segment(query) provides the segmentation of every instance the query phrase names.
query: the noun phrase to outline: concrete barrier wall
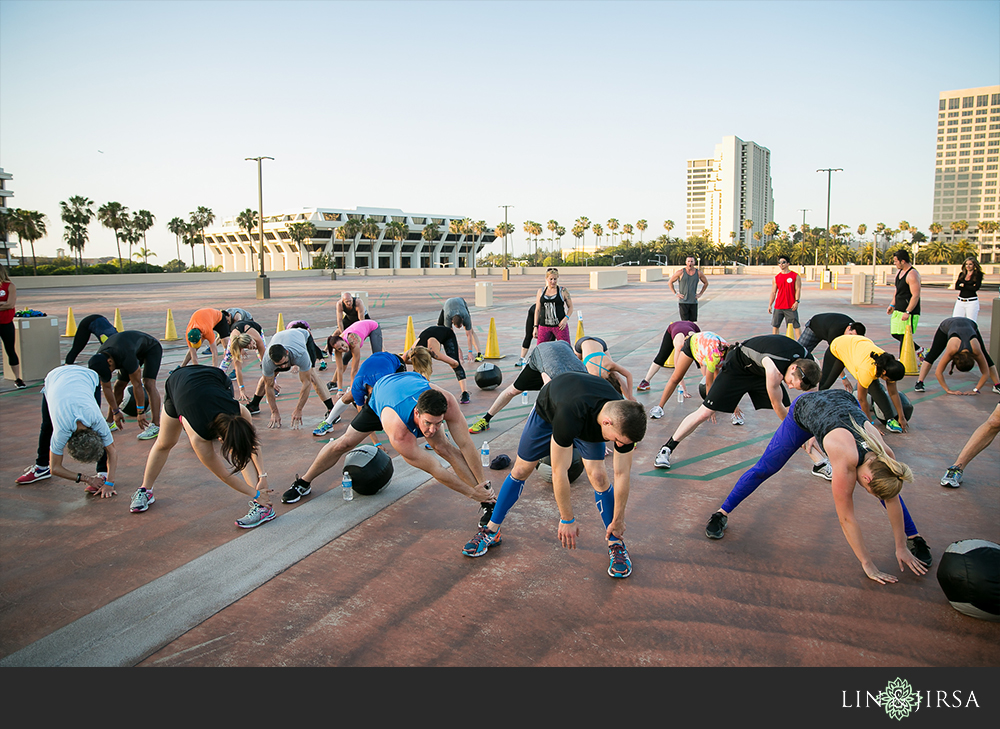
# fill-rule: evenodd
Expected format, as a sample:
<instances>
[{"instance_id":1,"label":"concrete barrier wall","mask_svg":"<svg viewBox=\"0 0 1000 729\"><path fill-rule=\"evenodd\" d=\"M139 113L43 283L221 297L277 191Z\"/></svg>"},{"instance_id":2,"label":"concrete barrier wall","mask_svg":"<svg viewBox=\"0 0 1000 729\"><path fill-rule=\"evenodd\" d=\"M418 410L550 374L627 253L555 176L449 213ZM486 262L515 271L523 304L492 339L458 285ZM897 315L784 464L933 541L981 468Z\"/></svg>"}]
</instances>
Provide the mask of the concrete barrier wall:
<instances>
[{"instance_id":1,"label":"concrete barrier wall","mask_svg":"<svg viewBox=\"0 0 1000 729\"><path fill-rule=\"evenodd\" d=\"M222 281L254 281L258 276L252 272L206 272L202 273L101 274L44 276L22 276L10 277L19 290L46 288L68 288L86 286L108 286L134 284L205 282ZM329 270L307 269L299 271L280 271L268 272L268 279L294 279L314 277L329 277Z\"/></svg>"},{"instance_id":2,"label":"concrete barrier wall","mask_svg":"<svg viewBox=\"0 0 1000 729\"><path fill-rule=\"evenodd\" d=\"M659 281L663 280L663 272L662 268L642 268L640 271L640 282L646 282Z\"/></svg>"},{"instance_id":3,"label":"concrete barrier wall","mask_svg":"<svg viewBox=\"0 0 1000 729\"><path fill-rule=\"evenodd\" d=\"M624 286L628 284L628 272L623 268L611 268L611 269L592 271L590 274L590 290L600 290Z\"/></svg>"}]
</instances>

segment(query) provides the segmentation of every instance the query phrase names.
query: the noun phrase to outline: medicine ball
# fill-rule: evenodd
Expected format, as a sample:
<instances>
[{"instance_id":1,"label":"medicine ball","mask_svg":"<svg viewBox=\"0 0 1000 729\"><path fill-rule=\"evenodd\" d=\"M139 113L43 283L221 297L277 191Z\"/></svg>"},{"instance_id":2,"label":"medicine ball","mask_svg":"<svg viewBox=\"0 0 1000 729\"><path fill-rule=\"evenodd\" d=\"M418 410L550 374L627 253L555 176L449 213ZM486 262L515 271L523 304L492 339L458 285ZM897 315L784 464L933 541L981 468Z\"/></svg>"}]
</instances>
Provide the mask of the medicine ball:
<instances>
[{"instance_id":1,"label":"medicine ball","mask_svg":"<svg viewBox=\"0 0 1000 729\"><path fill-rule=\"evenodd\" d=\"M890 413L883 413L880 408L876 405L871 392L876 388L883 388L880 380L874 380L869 389L868 399L871 410L875 417L884 424L890 419L895 419L897 415L894 404L889 399ZM904 415L907 420L910 420L913 412L913 406L904 393L898 392L900 400L903 407ZM886 394L887 399L889 394Z\"/></svg>"},{"instance_id":2,"label":"medicine ball","mask_svg":"<svg viewBox=\"0 0 1000 729\"><path fill-rule=\"evenodd\" d=\"M477 368L475 376L475 382L480 389L487 390L491 390L496 388L502 383L502 372L498 366L492 363L484 363Z\"/></svg>"},{"instance_id":3,"label":"medicine ball","mask_svg":"<svg viewBox=\"0 0 1000 729\"><path fill-rule=\"evenodd\" d=\"M393 475L393 466L391 458L384 451L370 444L365 444L357 447L346 454L344 469L351 476L353 489L357 493L363 495L373 495L387 485Z\"/></svg>"},{"instance_id":4,"label":"medicine ball","mask_svg":"<svg viewBox=\"0 0 1000 729\"><path fill-rule=\"evenodd\" d=\"M132 383L125 388L122 402L120 408L124 414L133 417L137 416L138 412L137 403L134 396ZM148 405L149 401L148 394L143 387L143 391L145 399L144 402Z\"/></svg>"},{"instance_id":5,"label":"medicine ball","mask_svg":"<svg viewBox=\"0 0 1000 729\"><path fill-rule=\"evenodd\" d=\"M937 572L937 579L952 607L965 615L989 621L1000 621L1000 545L986 540L969 539L955 542L949 545L941 559Z\"/></svg>"},{"instance_id":6,"label":"medicine ball","mask_svg":"<svg viewBox=\"0 0 1000 729\"><path fill-rule=\"evenodd\" d=\"M574 448L572 461L568 471L568 477L571 484L583 473L585 469L582 458L578 450ZM540 461L536 468L539 474L545 482L552 483L552 472L550 456L545 456Z\"/></svg>"}]
</instances>

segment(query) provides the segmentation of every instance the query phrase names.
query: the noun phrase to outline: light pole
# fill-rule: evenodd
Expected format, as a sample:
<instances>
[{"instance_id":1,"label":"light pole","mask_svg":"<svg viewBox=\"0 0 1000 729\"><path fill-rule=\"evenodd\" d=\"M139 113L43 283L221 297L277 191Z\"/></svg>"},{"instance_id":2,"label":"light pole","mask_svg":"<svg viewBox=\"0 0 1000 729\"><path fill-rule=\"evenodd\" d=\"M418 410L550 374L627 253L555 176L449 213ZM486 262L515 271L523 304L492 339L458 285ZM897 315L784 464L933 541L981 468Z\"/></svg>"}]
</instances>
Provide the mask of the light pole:
<instances>
[{"instance_id":1,"label":"light pole","mask_svg":"<svg viewBox=\"0 0 1000 729\"><path fill-rule=\"evenodd\" d=\"M831 195L832 173L844 170L841 168L825 168L823 169L818 169L817 172L826 172L828 175L828 194L827 205L826 228L825 236L826 242L825 251L826 259L824 263L824 271L828 270L830 230L830 203Z\"/></svg>"},{"instance_id":2,"label":"light pole","mask_svg":"<svg viewBox=\"0 0 1000 729\"><path fill-rule=\"evenodd\" d=\"M256 282L256 298L260 300L270 299L269 280L265 273L264 266L264 245L262 187L262 160L267 159L273 161L274 158L264 156L251 158L245 158L246 161L256 161L258 168L258 187L259 217L258 223L259 235L259 266L260 274Z\"/></svg>"},{"instance_id":3,"label":"light pole","mask_svg":"<svg viewBox=\"0 0 1000 729\"><path fill-rule=\"evenodd\" d=\"M811 209L799 209L798 211L803 214L802 224L802 228L804 228L806 224L806 213L811 211ZM801 233L803 242L805 241L806 232L800 228ZM817 254L817 259L814 264L818 262L818 251ZM803 267L803 271L805 270Z\"/></svg>"},{"instance_id":4,"label":"light pole","mask_svg":"<svg viewBox=\"0 0 1000 729\"><path fill-rule=\"evenodd\" d=\"M503 256L503 267L506 273L507 265L507 241L508 229L509 229L507 220L508 218L508 208L514 207L511 205L500 205L499 208L503 208L505 212L504 227Z\"/></svg>"}]
</instances>

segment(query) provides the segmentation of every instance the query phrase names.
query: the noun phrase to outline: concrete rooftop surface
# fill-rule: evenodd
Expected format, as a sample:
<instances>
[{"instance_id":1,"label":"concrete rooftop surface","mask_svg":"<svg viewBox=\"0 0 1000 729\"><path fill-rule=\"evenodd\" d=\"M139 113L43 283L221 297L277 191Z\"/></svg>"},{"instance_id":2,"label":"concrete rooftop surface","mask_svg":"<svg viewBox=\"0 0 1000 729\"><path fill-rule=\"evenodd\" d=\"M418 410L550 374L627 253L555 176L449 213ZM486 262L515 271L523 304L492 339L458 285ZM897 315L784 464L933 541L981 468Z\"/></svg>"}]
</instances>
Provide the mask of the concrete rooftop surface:
<instances>
[{"instance_id":1,"label":"concrete rooftop surface","mask_svg":"<svg viewBox=\"0 0 1000 729\"><path fill-rule=\"evenodd\" d=\"M881 585L867 578L840 530L829 483L811 475L807 457L800 453L732 514L724 540L707 540L704 526L743 472L759 458L779 422L770 410L754 411L744 398L745 426L706 423L682 444L670 471L653 468L658 449L701 400L669 401L635 452L625 534L635 572L627 580L609 578L604 531L585 475L571 489L581 533L576 551L561 549L556 534L559 516L550 485L534 473L503 525L503 543L479 559L463 557L461 547L476 531L479 507L396 458L394 479L380 494L342 501L337 466L313 482L313 494L292 505L280 504L280 494L306 469L326 439L310 434L326 410L311 393L301 431L288 428L298 388L294 376L282 375L282 430L267 429L267 404L255 419L279 517L251 531L233 525L247 510L246 498L221 483L200 464L183 435L156 484L156 501L145 514L128 512L152 443L138 441L134 418L116 436L120 457L116 498L89 499L80 486L55 477L24 487L14 481L34 461L40 420L40 381L18 392L7 379L0 384L0 666L468 666L995 667L1000 665L1000 625L962 615L950 606L935 577L942 553L954 541L971 538L1000 542L1000 438L969 464L961 489L940 487L939 478L998 403L998 396L949 397L930 376L925 394L913 392L914 376L899 383L915 407L909 433L884 436L917 477L902 493L936 560L926 577L897 571L890 527L879 503L857 488L854 500L866 543L880 569L899 575L898 584ZM445 297L464 296L485 349L491 316L496 324L505 387L515 377L525 317L543 277L347 277L317 277L271 281L271 300L256 301L253 281L134 285L24 290L17 303L60 317L61 332L70 306L77 321L94 312L112 319L118 307L125 327L163 337L169 307L182 340L165 343L158 388L184 355L183 328L195 308L245 307L272 335L278 318L308 320L320 344L334 328L335 304L342 290L368 291L371 315L383 328L386 351L402 352L408 316L418 332L435 322ZM603 337L615 359L641 381L677 308L666 281L640 282L637 270L626 287L591 292L588 277L565 268L560 283L569 289L587 335ZM771 332L767 308L771 276L717 275L700 303L698 325L733 341ZM888 351L897 352L885 311L892 289L879 285L874 305L852 306L849 286L827 291L803 282L801 321L823 312L844 312L868 325L868 336ZM513 457L529 407L516 399L473 441ZM928 346L938 323L951 315L955 291L926 285L917 342ZM477 389L469 366L472 402L462 408L471 425L500 392ZM655 404L672 370L662 370L637 398L647 410ZM989 345L992 291L984 292L978 324ZM493 283L493 307L474 307L476 281ZM451 369L436 363L433 381L456 394L459 390ZM962 389L972 389L976 371L951 377ZM693 367L684 384L695 393L700 376ZM93 339L77 362L85 364L98 345ZM508 471L491 471L498 488ZM346 416L332 436L344 433Z\"/></svg>"}]
</instances>

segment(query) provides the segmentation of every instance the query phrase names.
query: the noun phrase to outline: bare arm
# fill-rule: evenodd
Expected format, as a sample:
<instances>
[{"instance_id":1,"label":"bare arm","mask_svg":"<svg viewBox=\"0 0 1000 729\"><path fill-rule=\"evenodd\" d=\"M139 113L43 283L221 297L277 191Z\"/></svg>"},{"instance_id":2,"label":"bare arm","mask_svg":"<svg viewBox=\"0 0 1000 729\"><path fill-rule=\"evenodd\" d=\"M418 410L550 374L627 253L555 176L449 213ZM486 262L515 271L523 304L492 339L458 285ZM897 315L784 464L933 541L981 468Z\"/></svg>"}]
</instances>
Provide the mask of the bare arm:
<instances>
[{"instance_id":1,"label":"bare arm","mask_svg":"<svg viewBox=\"0 0 1000 729\"><path fill-rule=\"evenodd\" d=\"M119 429L123 429L124 423L124 417L120 410L110 381L106 382L101 381L101 386L102 392L108 404L108 411L107 422L115 424Z\"/></svg>"},{"instance_id":2,"label":"bare arm","mask_svg":"<svg viewBox=\"0 0 1000 729\"><path fill-rule=\"evenodd\" d=\"M795 281L795 300L792 305L791 309L794 311L798 309L799 300L801 295L801 276L796 276Z\"/></svg>"},{"instance_id":3,"label":"bare arm","mask_svg":"<svg viewBox=\"0 0 1000 729\"><path fill-rule=\"evenodd\" d=\"M782 389L781 385L783 377L770 358L765 357L763 361L764 365L766 382L766 387L769 399L772 407L779 419L783 421L787 414L787 410L783 404Z\"/></svg>"},{"instance_id":4,"label":"bare arm","mask_svg":"<svg viewBox=\"0 0 1000 729\"><path fill-rule=\"evenodd\" d=\"M147 405L144 389L142 385L140 374L140 368L137 367L135 371L129 374L129 379L133 389L133 396L136 402L137 410L137 424L140 430L145 430L149 423L146 417L145 409Z\"/></svg>"},{"instance_id":5,"label":"bare arm","mask_svg":"<svg viewBox=\"0 0 1000 729\"><path fill-rule=\"evenodd\" d=\"M574 309L571 296L569 292L564 288L562 289L565 300L565 317L567 321L567 327L569 319L570 318Z\"/></svg>"},{"instance_id":6,"label":"bare arm","mask_svg":"<svg viewBox=\"0 0 1000 729\"><path fill-rule=\"evenodd\" d=\"M830 452L833 475L832 489L836 509L843 532L855 555L859 560L867 576L880 584L893 583L898 579L894 576L880 571L873 561L864 541L859 524L856 519L853 501L853 492L856 479L856 466L847 466L847 460Z\"/></svg>"},{"instance_id":7,"label":"bare arm","mask_svg":"<svg viewBox=\"0 0 1000 729\"><path fill-rule=\"evenodd\" d=\"M267 376L263 376L266 398L270 407L271 413L271 417L267 428L281 428L281 419L277 404L276 395L274 384L274 376Z\"/></svg>"},{"instance_id":8,"label":"bare arm","mask_svg":"<svg viewBox=\"0 0 1000 729\"><path fill-rule=\"evenodd\" d=\"M777 280L775 279L772 283L772 287L770 295L769 304L769 313L772 313L773 308L773 304L775 300L777 291Z\"/></svg>"},{"instance_id":9,"label":"bare arm","mask_svg":"<svg viewBox=\"0 0 1000 729\"><path fill-rule=\"evenodd\" d=\"M0 303L0 310L16 310L16 286L12 281L8 288L7 298L4 302Z\"/></svg>"},{"instance_id":10,"label":"bare arm","mask_svg":"<svg viewBox=\"0 0 1000 729\"><path fill-rule=\"evenodd\" d=\"M699 268L699 278L703 285L701 290L696 296L696 298L700 298L704 294L707 289L709 285L709 281Z\"/></svg>"},{"instance_id":11,"label":"bare arm","mask_svg":"<svg viewBox=\"0 0 1000 729\"><path fill-rule=\"evenodd\" d=\"M301 428L303 410L309 396L310 389L313 385L312 374L312 369L302 371L301 369L298 374L301 384L299 397L291 418L291 428L296 429Z\"/></svg>"},{"instance_id":12,"label":"bare arm","mask_svg":"<svg viewBox=\"0 0 1000 729\"><path fill-rule=\"evenodd\" d=\"M678 280L681 274L681 269L673 273L668 280L668 284L673 294L679 298L682 296L676 291L675 286L676 281Z\"/></svg>"},{"instance_id":13,"label":"bare arm","mask_svg":"<svg viewBox=\"0 0 1000 729\"><path fill-rule=\"evenodd\" d=\"M568 476L568 470L572 463L573 446L565 447L561 446L552 438L550 442L550 452L553 492L560 515L560 522L557 532L561 545L566 549L576 549L576 541L580 531L579 526L575 521L571 500L571 487ZM572 522L568 524L563 522Z\"/></svg>"}]
</instances>

